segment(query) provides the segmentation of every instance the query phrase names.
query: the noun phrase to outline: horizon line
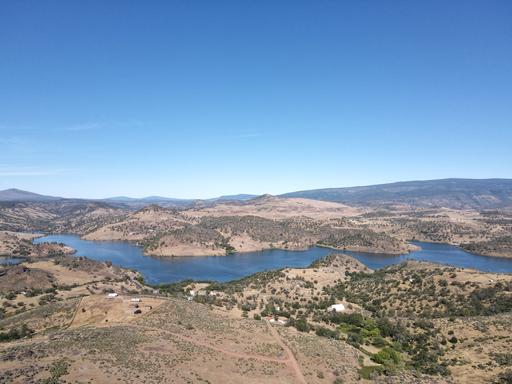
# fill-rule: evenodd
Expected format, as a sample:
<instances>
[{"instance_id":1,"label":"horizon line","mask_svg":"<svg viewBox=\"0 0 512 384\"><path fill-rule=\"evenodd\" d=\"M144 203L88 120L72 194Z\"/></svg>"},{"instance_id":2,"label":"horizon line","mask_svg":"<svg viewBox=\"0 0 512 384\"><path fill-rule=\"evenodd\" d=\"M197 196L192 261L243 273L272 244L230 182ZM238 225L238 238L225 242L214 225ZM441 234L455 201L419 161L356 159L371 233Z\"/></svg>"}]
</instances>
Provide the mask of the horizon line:
<instances>
[{"instance_id":1,"label":"horizon line","mask_svg":"<svg viewBox=\"0 0 512 384\"><path fill-rule=\"evenodd\" d=\"M301 189L280 193L270 193L266 192L262 193L248 193L244 192L236 193L226 193L211 197L206 197L202 198L196 197L171 197L164 194L157 194L145 195L140 197L136 197L124 195L115 195L107 197L73 197L49 194L44 194L17 187L13 187L0 190L0 193L13 190L28 193L35 194L40 196L60 199L79 200L95 200L99 201L121 199L125 199L140 200L152 198L156 199L160 198L163 199L188 201L193 200L210 200L217 199L228 196L248 195L256 197L265 195L269 195L278 197L284 195L294 193L298 193L310 191L357 188L407 183L437 181L458 180L485 181L484 180L512 180L512 177L496 177L478 178L456 177L445 177L447 178L431 179L424 179L404 180L380 183L372 184L357 185L334 187L323 187L317 188L313 187L308 189Z\"/></svg>"}]
</instances>

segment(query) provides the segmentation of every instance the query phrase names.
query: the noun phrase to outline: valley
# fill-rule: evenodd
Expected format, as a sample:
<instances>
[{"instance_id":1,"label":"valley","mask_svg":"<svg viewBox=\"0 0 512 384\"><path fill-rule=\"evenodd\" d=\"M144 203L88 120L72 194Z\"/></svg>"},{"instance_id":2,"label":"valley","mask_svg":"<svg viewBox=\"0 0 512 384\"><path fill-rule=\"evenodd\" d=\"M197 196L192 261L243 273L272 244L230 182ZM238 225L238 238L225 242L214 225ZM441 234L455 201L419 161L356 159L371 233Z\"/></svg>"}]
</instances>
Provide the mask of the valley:
<instances>
[{"instance_id":1,"label":"valley","mask_svg":"<svg viewBox=\"0 0 512 384\"><path fill-rule=\"evenodd\" d=\"M97 201L24 196L29 200L15 200L11 191L8 200L0 201L0 254L20 260L20 264L0 266L0 383L119 382L235 383L242 382L297 383L508 383L512 376L510 328L512 324L512 274L506 273L511 256L512 210L502 193L492 206L490 197L453 202L448 194L444 205L433 204L434 199L406 201L402 198L368 201L328 201L300 196L269 196L180 202L180 206L150 202Z\"/></svg>"}]
</instances>

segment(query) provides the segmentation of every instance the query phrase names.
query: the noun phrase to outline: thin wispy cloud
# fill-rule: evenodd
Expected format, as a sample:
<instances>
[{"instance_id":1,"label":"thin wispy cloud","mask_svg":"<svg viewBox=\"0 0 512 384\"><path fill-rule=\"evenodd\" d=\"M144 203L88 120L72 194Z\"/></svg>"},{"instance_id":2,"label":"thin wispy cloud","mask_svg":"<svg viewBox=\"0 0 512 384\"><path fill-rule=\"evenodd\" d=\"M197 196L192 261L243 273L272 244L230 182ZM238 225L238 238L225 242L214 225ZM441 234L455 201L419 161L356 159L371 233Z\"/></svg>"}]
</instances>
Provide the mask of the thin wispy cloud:
<instances>
[{"instance_id":1,"label":"thin wispy cloud","mask_svg":"<svg viewBox=\"0 0 512 384\"><path fill-rule=\"evenodd\" d=\"M48 176L55 176L69 173L72 170L66 169L46 169L26 167L0 167L0 177L25 177Z\"/></svg>"},{"instance_id":2,"label":"thin wispy cloud","mask_svg":"<svg viewBox=\"0 0 512 384\"><path fill-rule=\"evenodd\" d=\"M32 126L18 125L0 124L0 131L9 131L13 132L24 131L29 131L35 129Z\"/></svg>"},{"instance_id":3,"label":"thin wispy cloud","mask_svg":"<svg viewBox=\"0 0 512 384\"><path fill-rule=\"evenodd\" d=\"M23 139L19 137L13 136L9 137L0 137L0 145L16 145L23 144Z\"/></svg>"},{"instance_id":4,"label":"thin wispy cloud","mask_svg":"<svg viewBox=\"0 0 512 384\"><path fill-rule=\"evenodd\" d=\"M7 177L16 177L29 176L31 177L36 176L48 176L55 175L55 173L50 171L0 171L0 176Z\"/></svg>"},{"instance_id":5,"label":"thin wispy cloud","mask_svg":"<svg viewBox=\"0 0 512 384\"><path fill-rule=\"evenodd\" d=\"M144 127L151 123L143 121L128 121L124 122L120 121L115 121L113 122L91 122L72 125L63 128L62 130L66 131L75 132L108 129L131 128Z\"/></svg>"},{"instance_id":6,"label":"thin wispy cloud","mask_svg":"<svg viewBox=\"0 0 512 384\"><path fill-rule=\"evenodd\" d=\"M242 138L240 139L247 138L255 138L263 136L263 133L259 132L246 132L248 133L243 133L236 135L235 134L235 138Z\"/></svg>"},{"instance_id":7,"label":"thin wispy cloud","mask_svg":"<svg viewBox=\"0 0 512 384\"><path fill-rule=\"evenodd\" d=\"M84 124L80 124L69 126L64 128L64 130L69 131L87 131L100 129L104 127L104 125L99 123L86 123Z\"/></svg>"}]
</instances>

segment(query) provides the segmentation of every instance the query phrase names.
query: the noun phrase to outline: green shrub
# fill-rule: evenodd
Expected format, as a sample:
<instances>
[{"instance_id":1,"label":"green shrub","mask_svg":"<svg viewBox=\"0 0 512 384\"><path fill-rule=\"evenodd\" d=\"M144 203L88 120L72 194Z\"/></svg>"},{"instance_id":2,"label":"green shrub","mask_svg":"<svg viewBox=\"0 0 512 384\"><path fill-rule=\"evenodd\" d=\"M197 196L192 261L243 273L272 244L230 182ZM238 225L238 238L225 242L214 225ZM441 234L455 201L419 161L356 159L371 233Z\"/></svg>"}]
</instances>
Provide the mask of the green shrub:
<instances>
[{"instance_id":1,"label":"green shrub","mask_svg":"<svg viewBox=\"0 0 512 384\"><path fill-rule=\"evenodd\" d=\"M10 292L6 294L5 297L8 300L12 300L16 298L16 294L14 292Z\"/></svg>"},{"instance_id":2,"label":"green shrub","mask_svg":"<svg viewBox=\"0 0 512 384\"><path fill-rule=\"evenodd\" d=\"M0 342L10 341L20 339L25 337L30 336L35 332L29 328L26 324L24 324L19 328L13 328L7 332L4 332L0 333Z\"/></svg>"},{"instance_id":3,"label":"green shrub","mask_svg":"<svg viewBox=\"0 0 512 384\"><path fill-rule=\"evenodd\" d=\"M372 345L379 348L386 346L386 341L380 336L375 336L377 337L373 337L372 341Z\"/></svg>"},{"instance_id":4,"label":"green shrub","mask_svg":"<svg viewBox=\"0 0 512 384\"><path fill-rule=\"evenodd\" d=\"M385 347L387 348L384 348L373 356L372 360L379 364L381 364L385 366L390 366L397 365L401 362L401 358L400 353L389 347Z\"/></svg>"},{"instance_id":5,"label":"green shrub","mask_svg":"<svg viewBox=\"0 0 512 384\"><path fill-rule=\"evenodd\" d=\"M322 327L318 327L315 332L318 336L330 338L335 339L339 339L339 334L337 331Z\"/></svg>"}]
</instances>

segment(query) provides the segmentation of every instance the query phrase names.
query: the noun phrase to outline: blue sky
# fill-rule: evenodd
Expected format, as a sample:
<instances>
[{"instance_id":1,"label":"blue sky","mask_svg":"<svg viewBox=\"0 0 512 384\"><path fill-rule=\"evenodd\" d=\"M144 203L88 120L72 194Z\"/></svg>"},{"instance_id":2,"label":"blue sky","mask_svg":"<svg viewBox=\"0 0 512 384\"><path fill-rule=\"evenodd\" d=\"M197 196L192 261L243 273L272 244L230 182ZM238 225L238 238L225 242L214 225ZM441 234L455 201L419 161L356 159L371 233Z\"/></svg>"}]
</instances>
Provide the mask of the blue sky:
<instances>
[{"instance_id":1,"label":"blue sky","mask_svg":"<svg viewBox=\"0 0 512 384\"><path fill-rule=\"evenodd\" d=\"M288 1L34 1L14 0L0 2L0 189L15 187L47 194L75 197L142 196L156 194L177 197L207 197L236 193L281 193L294 190L361 185L404 180L452 177L512 177L512 1L494 1Z\"/></svg>"}]
</instances>

